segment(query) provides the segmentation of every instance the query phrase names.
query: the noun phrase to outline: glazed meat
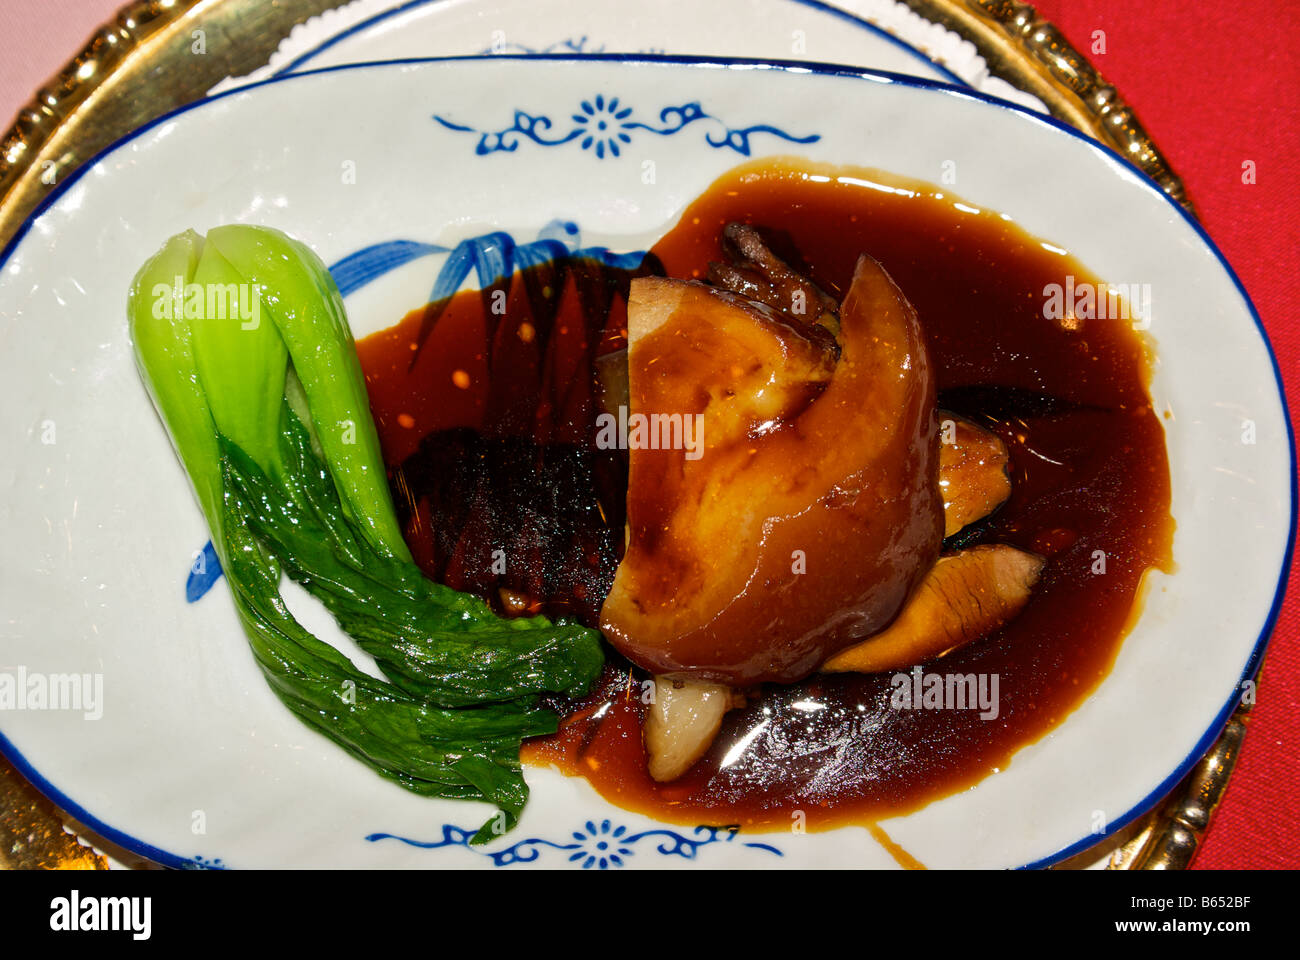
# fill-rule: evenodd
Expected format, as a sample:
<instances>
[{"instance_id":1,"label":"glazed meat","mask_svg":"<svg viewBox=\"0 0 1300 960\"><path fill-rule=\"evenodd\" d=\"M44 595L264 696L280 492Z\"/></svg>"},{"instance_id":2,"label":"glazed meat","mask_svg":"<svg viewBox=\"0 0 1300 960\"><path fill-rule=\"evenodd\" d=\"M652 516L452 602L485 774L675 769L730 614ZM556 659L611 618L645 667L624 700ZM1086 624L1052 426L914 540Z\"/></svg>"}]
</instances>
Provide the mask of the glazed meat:
<instances>
[{"instance_id":1,"label":"glazed meat","mask_svg":"<svg viewBox=\"0 0 1300 960\"><path fill-rule=\"evenodd\" d=\"M939 555L944 530L934 379L915 311L877 261L863 255L836 317L816 292L780 276L780 262L734 264L766 304L690 280L633 280L629 298L629 398L631 413L697 424L697 448L631 444L627 505L630 541L600 615L606 637L631 660L659 675L742 686L799 680L841 649L888 626Z\"/></svg>"}]
</instances>

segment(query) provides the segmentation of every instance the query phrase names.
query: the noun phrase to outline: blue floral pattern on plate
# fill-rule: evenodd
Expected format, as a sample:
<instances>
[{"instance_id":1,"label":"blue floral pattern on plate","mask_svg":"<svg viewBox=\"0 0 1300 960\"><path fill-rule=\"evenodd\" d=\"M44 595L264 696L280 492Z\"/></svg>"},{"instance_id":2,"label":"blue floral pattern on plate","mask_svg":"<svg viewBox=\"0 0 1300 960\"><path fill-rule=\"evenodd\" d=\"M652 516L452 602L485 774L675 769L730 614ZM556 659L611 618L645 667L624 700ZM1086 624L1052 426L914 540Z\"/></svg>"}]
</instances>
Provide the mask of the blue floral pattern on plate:
<instances>
[{"instance_id":1,"label":"blue floral pattern on plate","mask_svg":"<svg viewBox=\"0 0 1300 960\"><path fill-rule=\"evenodd\" d=\"M664 107L657 113L657 125L636 119L633 108L624 104L620 98L597 95L581 102L566 121L515 109L512 124L501 129L487 130L454 121L436 113L432 118L450 131L478 135L475 153L481 156L499 152L515 152L525 139L544 147L555 147L577 141L583 150L592 152L599 159L620 157L637 131L663 136L671 136L699 123L712 130L705 133L705 142L714 149L729 149L745 156L752 155L751 138L761 133L799 144L814 143L821 139L820 134L796 135L769 124L760 124L734 128L705 110L699 101Z\"/></svg>"},{"instance_id":2,"label":"blue floral pattern on plate","mask_svg":"<svg viewBox=\"0 0 1300 960\"><path fill-rule=\"evenodd\" d=\"M575 53L596 54L605 52L605 44L588 46L589 38L585 35L574 38L567 38L540 46L532 46L515 42L505 42L503 34L501 39L478 51L480 55L489 55L522 54L531 55L561 53Z\"/></svg>"},{"instance_id":3,"label":"blue floral pattern on plate","mask_svg":"<svg viewBox=\"0 0 1300 960\"><path fill-rule=\"evenodd\" d=\"M498 850L485 849L469 843L477 831L464 829L452 824L443 824L441 837L436 840L424 841L383 833L371 833L365 839L371 842L393 840L424 849L462 848L487 858L495 868L537 862L548 850L566 854L565 860L578 868L603 870L623 867L638 852L653 852L663 856L695 861L701 849L722 844L734 844L779 857L785 856L779 849L769 844L738 840L739 828L735 826L697 826L686 835L662 826L632 833L627 826L605 819L600 821L589 820L562 842L541 838L528 838Z\"/></svg>"}]
</instances>

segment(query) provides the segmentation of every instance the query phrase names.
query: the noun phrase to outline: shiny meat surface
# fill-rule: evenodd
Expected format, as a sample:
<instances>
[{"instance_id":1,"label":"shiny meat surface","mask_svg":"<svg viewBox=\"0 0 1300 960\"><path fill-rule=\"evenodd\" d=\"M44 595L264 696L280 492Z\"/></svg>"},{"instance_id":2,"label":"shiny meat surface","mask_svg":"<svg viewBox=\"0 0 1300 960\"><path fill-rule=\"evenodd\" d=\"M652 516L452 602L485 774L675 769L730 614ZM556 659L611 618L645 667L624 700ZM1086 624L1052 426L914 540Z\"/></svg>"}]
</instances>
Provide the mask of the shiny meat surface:
<instances>
[{"instance_id":1,"label":"shiny meat surface","mask_svg":"<svg viewBox=\"0 0 1300 960\"><path fill-rule=\"evenodd\" d=\"M744 686L764 681L791 682L808 675L833 653L887 626L938 556L943 532L934 378L915 312L878 262L863 255L839 312L839 360L776 311L689 280L638 279L631 284L629 303L629 394L632 413L676 417L703 425L698 450L631 448L627 505L631 541L601 612L601 626L610 642L634 662L658 674Z\"/></svg>"}]
</instances>

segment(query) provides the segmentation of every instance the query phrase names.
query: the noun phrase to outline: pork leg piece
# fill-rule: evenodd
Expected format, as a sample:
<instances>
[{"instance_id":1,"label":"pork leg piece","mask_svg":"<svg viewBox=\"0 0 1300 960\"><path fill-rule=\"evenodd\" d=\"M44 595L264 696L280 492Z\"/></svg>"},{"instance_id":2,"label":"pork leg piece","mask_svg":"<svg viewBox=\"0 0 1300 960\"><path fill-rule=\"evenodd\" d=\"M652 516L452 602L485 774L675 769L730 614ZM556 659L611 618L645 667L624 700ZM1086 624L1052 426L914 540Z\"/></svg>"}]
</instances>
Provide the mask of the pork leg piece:
<instances>
[{"instance_id":1,"label":"pork leg piece","mask_svg":"<svg viewBox=\"0 0 1300 960\"><path fill-rule=\"evenodd\" d=\"M778 312L700 283L656 278L633 279L629 297L629 392L632 414L700 419L703 445L696 451L630 447L628 501L630 540L601 613L601 626L610 642L632 661L656 674L744 687L763 682L793 682L816 670L828 657L889 624L938 556L944 528L938 478L939 450L934 377L915 312L881 265L863 255L839 314L839 357Z\"/></svg>"}]
</instances>

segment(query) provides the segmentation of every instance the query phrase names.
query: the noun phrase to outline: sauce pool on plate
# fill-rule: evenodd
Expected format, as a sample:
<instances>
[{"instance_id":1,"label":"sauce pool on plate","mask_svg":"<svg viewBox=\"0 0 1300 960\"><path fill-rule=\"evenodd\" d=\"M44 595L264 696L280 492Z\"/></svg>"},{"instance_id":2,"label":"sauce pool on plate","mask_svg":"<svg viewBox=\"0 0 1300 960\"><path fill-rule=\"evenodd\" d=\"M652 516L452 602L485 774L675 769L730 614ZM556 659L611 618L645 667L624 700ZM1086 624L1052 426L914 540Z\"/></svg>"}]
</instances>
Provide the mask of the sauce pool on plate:
<instances>
[{"instance_id":1,"label":"sauce pool on plate","mask_svg":"<svg viewBox=\"0 0 1300 960\"><path fill-rule=\"evenodd\" d=\"M544 612L594 623L622 552L627 468L621 452L599 449L594 442L601 387L598 359L625 345L627 283L638 274L703 279L710 262L725 259L718 240L725 224L738 220L760 228L777 253L839 300L863 251L880 261L917 311L938 380L939 407L996 431L1010 448L1011 498L992 515L951 537L946 548L1003 542L1041 555L1049 561L1025 610L998 631L908 673L815 675L792 685L765 685L729 714L708 753L685 776L664 785L649 778L640 730L650 678L612 652L598 687L580 704L555 704L564 717L559 734L525 744L524 760L584 777L611 802L669 822L788 829L796 819L811 830L883 820L968 786L1007 765L1016 750L1057 726L1106 675L1140 605L1143 573L1171 567L1170 481L1163 429L1149 399L1149 346L1126 315L1074 316L1048 306L1053 291L1107 288L1080 263L994 212L980 210L939 188L871 171L767 160L740 167L711 185L633 271L584 260L536 267L503 281L507 309L495 314L489 294L468 291L418 310L358 344L400 518L416 559L432 578L479 593L506 612ZM970 678L955 685L973 694L964 708L932 708L933 676Z\"/></svg>"}]
</instances>

